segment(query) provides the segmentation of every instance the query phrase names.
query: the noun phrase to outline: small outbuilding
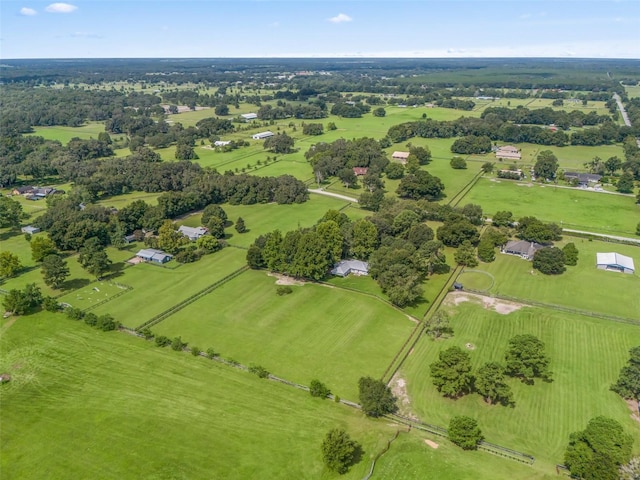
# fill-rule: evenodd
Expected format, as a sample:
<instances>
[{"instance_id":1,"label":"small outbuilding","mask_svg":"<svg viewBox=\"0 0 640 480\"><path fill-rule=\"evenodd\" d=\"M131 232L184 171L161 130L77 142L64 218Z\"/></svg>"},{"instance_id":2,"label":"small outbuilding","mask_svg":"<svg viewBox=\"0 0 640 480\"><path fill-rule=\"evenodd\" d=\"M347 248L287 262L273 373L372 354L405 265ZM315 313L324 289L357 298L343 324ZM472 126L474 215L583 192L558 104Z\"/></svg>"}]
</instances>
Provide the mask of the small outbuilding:
<instances>
[{"instance_id":1,"label":"small outbuilding","mask_svg":"<svg viewBox=\"0 0 640 480\"><path fill-rule=\"evenodd\" d=\"M189 240L193 241L197 240L208 233L208 229L205 227L199 226L201 227L190 227L182 225L177 229L180 233L189 238Z\"/></svg>"},{"instance_id":2,"label":"small outbuilding","mask_svg":"<svg viewBox=\"0 0 640 480\"><path fill-rule=\"evenodd\" d=\"M360 260L343 260L336 264L332 270L331 269L331 274L334 275L344 277L348 276L349 274L360 275L368 275L368 263Z\"/></svg>"},{"instance_id":3,"label":"small outbuilding","mask_svg":"<svg viewBox=\"0 0 640 480\"><path fill-rule=\"evenodd\" d=\"M40 232L40 228L36 227L30 225L28 226L22 227L21 230L22 233L30 234L32 235Z\"/></svg>"},{"instance_id":4,"label":"small outbuilding","mask_svg":"<svg viewBox=\"0 0 640 480\"><path fill-rule=\"evenodd\" d=\"M218 140L220 141L215 141L214 144L215 147L223 147L228 145L232 142L230 141L222 141Z\"/></svg>"},{"instance_id":5,"label":"small outbuilding","mask_svg":"<svg viewBox=\"0 0 640 480\"><path fill-rule=\"evenodd\" d=\"M518 256L526 260L533 260L536 251L544 247L544 246L535 242L531 242L523 240L519 241L510 241L505 245L501 248L501 252L505 254L513 255Z\"/></svg>"},{"instance_id":6,"label":"small outbuilding","mask_svg":"<svg viewBox=\"0 0 640 480\"><path fill-rule=\"evenodd\" d=\"M497 159L520 160L521 158L521 152L514 146L506 146L498 147L496 151L495 150L495 155Z\"/></svg>"},{"instance_id":7,"label":"small outbuilding","mask_svg":"<svg viewBox=\"0 0 640 480\"><path fill-rule=\"evenodd\" d=\"M246 121L248 121L253 120L258 118L258 115L255 113L247 113L245 114L241 114L241 117Z\"/></svg>"},{"instance_id":8,"label":"small outbuilding","mask_svg":"<svg viewBox=\"0 0 640 480\"><path fill-rule=\"evenodd\" d=\"M266 132L261 132L253 135L252 138L255 140L261 140L274 136L274 133L270 131L264 131Z\"/></svg>"},{"instance_id":9,"label":"small outbuilding","mask_svg":"<svg viewBox=\"0 0 640 480\"><path fill-rule=\"evenodd\" d=\"M174 257L160 250L149 248L147 249L143 249L137 252L136 256L144 261L149 262L163 264L168 262Z\"/></svg>"},{"instance_id":10,"label":"small outbuilding","mask_svg":"<svg viewBox=\"0 0 640 480\"><path fill-rule=\"evenodd\" d=\"M405 164L407 163L407 160L411 152L394 151L392 155L392 159L400 163Z\"/></svg>"},{"instance_id":11,"label":"small outbuilding","mask_svg":"<svg viewBox=\"0 0 640 480\"><path fill-rule=\"evenodd\" d=\"M605 253L601 253L597 252L597 269L606 270L632 274L635 272L635 267L633 259L630 257L613 252Z\"/></svg>"},{"instance_id":12,"label":"small outbuilding","mask_svg":"<svg viewBox=\"0 0 640 480\"><path fill-rule=\"evenodd\" d=\"M453 285L454 290L463 290L463 284L462 284L458 282L454 282Z\"/></svg>"}]
</instances>

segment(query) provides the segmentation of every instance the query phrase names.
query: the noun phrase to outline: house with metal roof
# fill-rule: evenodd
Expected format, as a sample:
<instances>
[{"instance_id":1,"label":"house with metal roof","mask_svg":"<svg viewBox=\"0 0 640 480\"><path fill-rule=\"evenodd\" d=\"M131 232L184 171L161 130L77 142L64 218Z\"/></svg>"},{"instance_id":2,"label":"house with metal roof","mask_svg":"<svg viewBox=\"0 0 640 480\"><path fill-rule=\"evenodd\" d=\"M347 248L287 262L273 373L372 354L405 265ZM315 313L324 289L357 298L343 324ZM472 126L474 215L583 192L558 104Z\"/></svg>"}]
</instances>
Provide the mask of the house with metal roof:
<instances>
[{"instance_id":1,"label":"house with metal roof","mask_svg":"<svg viewBox=\"0 0 640 480\"><path fill-rule=\"evenodd\" d=\"M408 158L410 154L410 152L394 151L392 154L392 160L398 161L399 163L406 164Z\"/></svg>"},{"instance_id":2,"label":"house with metal roof","mask_svg":"<svg viewBox=\"0 0 640 480\"><path fill-rule=\"evenodd\" d=\"M160 250L150 248L142 249L135 255L145 261L162 264L166 263L172 259L172 255L170 255Z\"/></svg>"},{"instance_id":3,"label":"house with metal roof","mask_svg":"<svg viewBox=\"0 0 640 480\"><path fill-rule=\"evenodd\" d=\"M518 256L526 260L533 260L536 251L544 247L544 246L535 242L531 242L523 240L518 241L510 241L501 248L501 252L505 254L513 255Z\"/></svg>"},{"instance_id":4,"label":"house with metal roof","mask_svg":"<svg viewBox=\"0 0 640 480\"><path fill-rule=\"evenodd\" d=\"M270 131L264 131L266 132L261 132L253 135L252 138L255 140L260 140L268 138L274 136L274 133Z\"/></svg>"},{"instance_id":5,"label":"house with metal roof","mask_svg":"<svg viewBox=\"0 0 640 480\"><path fill-rule=\"evenodd\" d=\"M343 260L336 264L332 270L331 269L331 274L334 275L344 277L348 276L349 274L360 275L368 275L368 263L360 260Z\"/></svg>"},{"instance_id":6,"label":"house with metal roof","mask_svg":"<svg viewBox=\"0 0 640 480\"><path fill-rule=\"evenodd\" d=\"M247 113L245 114L241 114L241 117L246 121L257 119L258 117L256 113Z\"/></svg>"},{"instance_id":7,"label":"house with metal roof","mask_svg":"<svg viewBox=\"0 0 640 480\"><path fill-rule=\"evenodd\" d=\"M193 241L197 240L208 233L208 229L205 227L199 226L201 227L190 227L182 225L177 229L180 233L189 238L189 240Z\"/></svg>"},{"instance_id":8,"label":"house with metal roof","mask_svg":"<svg viewBox=\"0 0 640 480\"><path fill-rule=\"evenodd\" d=\"M635 267L633 259L629 257L614 252L604 253L597 252L597 269L606 270L632 274L635 272Z\"/></svg>"},{"instance_id":9,"label":"house with metal roof","mask_svg":"<svg viewBox=\"0 0 640 480\"><path fill-rule=\"evenodd\" d=\"M22 227L21 230L22 233L31 234L35 234L39 232L40 232L40 228L29 225L29 226Z\"/></svg>"}]
</instances>

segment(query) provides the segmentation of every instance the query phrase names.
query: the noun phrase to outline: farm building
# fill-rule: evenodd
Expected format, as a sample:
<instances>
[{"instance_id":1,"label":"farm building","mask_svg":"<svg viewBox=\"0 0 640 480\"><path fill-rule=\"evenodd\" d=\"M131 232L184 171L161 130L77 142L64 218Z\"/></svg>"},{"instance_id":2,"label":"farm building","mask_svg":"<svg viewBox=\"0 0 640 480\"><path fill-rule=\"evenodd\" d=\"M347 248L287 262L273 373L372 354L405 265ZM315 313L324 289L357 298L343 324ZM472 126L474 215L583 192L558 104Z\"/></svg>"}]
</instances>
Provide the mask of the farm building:
<instances>
[{"instance_id":1,"label":"farm building","mask_svg":"<svg viewBox=\"0 0 640 480\"><path fill-rule=\"evenodd\" d=\"M229 145L232 142L230 141L215 141L214 144L215 147L220 147Z\"/></svg>"},{"instance_id":2,"label":"farm building","mask_svg":"<svg viewBox=\"0 0 640 480\"><path fill-rule=\"evenodd\" d=\"M505 254L513 255L518 256L526 260L532 260L536 251L544 247L543 245L533 242L521 240L522 241L510 241L505 245L501 248L501 252Z\"/></svg>"},{"instance_id":3,"label":"farm building","mask_svg":"<svg viewBox=\"0 0 640 480\"><path fill-rule=\"evenodd\" d=\"M182 225L177 230L192 241L197 240L208 233L207 227L190 227Z\"/></svg>"},{"instance_id":4,"label":"farm building","mask_svg":"<svg viewBox=\"0 0 640 480\"><path fill-rule=\"evenodd\" d=\"M363 261L357 260L342 260L334 266L330 274L345 277L350 274L359 275L368 275L368 263Z\"/></svg>"},{"instance_id":5,"label":"farm building","mask_svg":"<svg viewBox=\"0 0 640 480\"><path fill-rule=\"evenodd\" d=\"M129 244L136 241L136 235L132 234L131 235L127 235L123 237L125 243L128 244Z\"/></svg>"},{"instance_id":6,"label":"farm building","mask_svg":"<svg viewBox=\"0 0 640 480\"><path fill-rule=\"evenodd\" d=\"M245 120L247 121L257 119L258 117L256 113L249 113L245 114L241 114L241 117Z\"/></svg>"},{"instance_id":7,"label":"farm building","mask_svg":"<svg viewBox=\"0 0 640 480\"><path fill-rule=\"evenodd\" d=\"M12 195L18 195L25 196L30 199L33 197L38 197L34 199L41 199L46 197L57 192L56 188L50 187L43 187L25 186L17 187L12 190Z\"/></svg>"},{"instance_id":8,"label":"farm building","mask_svg":"<svg viewBox=\"0 0 640 480\"><path fill-rule=\"evenodd\" d=\"M582 185L586 186L590 183L598 183L603 176L596 174L583 173L571 172L565 172L564 175L565 180L570 181L576 180L578 185L582 186Z\"/></svg>"},{"instance_id":9,"label":"farm building","mask_svg":"<svg viewBox=\"0 0 640 480\"><path fill-rule=\"evenodd\" d=\"M367 174L368 170L368 168L366 167L353 167L353 171L356 176L363 176Z\"/></svg>"},{"instance_id":10,"label":"farm building","mask_svg":"<svg viewBox=\"0 0 640 480\"><path fill-rule=\"evenodd\" d=\"M160 250L150 248L146 249L143 249L137 252L136 256L144 261L163 264L166 263L172 259L172 256Z\"/></svg>"},{"instance_id":11,"label":"farm building","mask_svg":"<svg viewBox=\"0 0 640 480\"><path fill-rule=\"evenodd\" d=\"M597 252L597 268L600 269L621 272L629 274L633 274L635 270L634 262L632 258L614 252L604 253Z\"/></svg>"},{"instance_id":12,"label":"farm building","mask_svg":"<svg viewBox=\"0 0 640 480\"><path fill-rule=\"evenodd\" d=\"M21 230L22 233L31 234L35 234L41 231L40 230L40 229L36 227L30 225L28 226L22 227Z\"/></svg>"},{"instance_id":13,"label":"farm building","mask_svg":"<svg viewBox=\"0 0 640 480\"><path fill-rule=\"evenodd\" d=\"M266 132L261 132L253 135L252 138L255 140L260 140L268 138L274 136L274 133L270 131L264 131Z\"/></svg>"},{"instance_id":14,"label":"farm building","mask_svg":"<svg viewBox=\"0 0 640 480\"><path fill-rule=\"evenodd\" d=\"M496 158L500 159L517 160L521 160L521 153L516 147L512 146L501 146L503 147L498 147L495 153Z\"/></svg>"},{"instance_id":15,"label":"farm building","mask_svg":"<svg viewBox=\"0 0 640 480\"><path fill-rule=\"evenodd\" d=\"M392 155L392 159L397 161L403 164L407 164L406 163L410 153L408 152L394 151Z\"/></svg>"}]
</instances>

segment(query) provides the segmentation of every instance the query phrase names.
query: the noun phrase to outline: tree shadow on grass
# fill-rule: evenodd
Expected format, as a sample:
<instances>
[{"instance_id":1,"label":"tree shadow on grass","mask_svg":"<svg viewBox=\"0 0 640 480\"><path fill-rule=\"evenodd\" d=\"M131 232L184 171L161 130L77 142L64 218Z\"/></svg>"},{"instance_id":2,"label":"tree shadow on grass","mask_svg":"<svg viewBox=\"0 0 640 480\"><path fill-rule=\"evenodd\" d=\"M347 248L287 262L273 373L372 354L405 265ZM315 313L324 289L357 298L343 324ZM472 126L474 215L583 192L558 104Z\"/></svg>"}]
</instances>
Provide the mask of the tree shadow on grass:
<instances>
[{"instance_id":1,"label":"tree shadow on grass","mask_svg":"<svg viewBox=\"0 0 640 480\"><path fill-rule=\"evenodd\" d=\"M352 459L349 465L349 467L351 467L361 462L363 458L365 453L361 445L360 444L356 444Z\"/></svg>"},{"instance_id":2,"label":"tree shadow on grass","mask_svg":"<svg viewBox=\"0 0 640 480\"><path fill-rule=\"evenodd\" d=\"M84 278L80 278L78 279L73 279L65 281L62 286L62 290L66 293L75 290L88 286L92 282L88 279Z\"/></svg>"}]
</instances>

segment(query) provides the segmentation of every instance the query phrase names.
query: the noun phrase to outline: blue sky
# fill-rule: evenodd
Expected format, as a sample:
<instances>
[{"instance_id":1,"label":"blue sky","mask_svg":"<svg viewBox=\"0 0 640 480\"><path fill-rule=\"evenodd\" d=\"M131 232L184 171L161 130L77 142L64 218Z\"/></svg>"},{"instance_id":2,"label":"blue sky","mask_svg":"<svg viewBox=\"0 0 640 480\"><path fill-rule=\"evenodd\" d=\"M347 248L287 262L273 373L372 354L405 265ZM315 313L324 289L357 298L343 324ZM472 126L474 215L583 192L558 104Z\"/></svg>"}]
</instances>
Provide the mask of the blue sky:
<instances>
[{"instance_id":1,"label":"blue sky","mask_svg":"<svg viewBox=\"0 0 640 480\"><path fill-rule=\"evenodd\" d=\"M101 0L71 0L63 3L4 0L0 3L0 58L237 57L291 57L334 56L411 57L548 57L640 58L640 0L472 1L399 1L367 0L338 2L319 0L276 1L264 0L141 0L123 1Z\"/></svg>"}]
</instances>

